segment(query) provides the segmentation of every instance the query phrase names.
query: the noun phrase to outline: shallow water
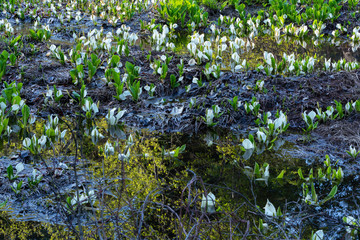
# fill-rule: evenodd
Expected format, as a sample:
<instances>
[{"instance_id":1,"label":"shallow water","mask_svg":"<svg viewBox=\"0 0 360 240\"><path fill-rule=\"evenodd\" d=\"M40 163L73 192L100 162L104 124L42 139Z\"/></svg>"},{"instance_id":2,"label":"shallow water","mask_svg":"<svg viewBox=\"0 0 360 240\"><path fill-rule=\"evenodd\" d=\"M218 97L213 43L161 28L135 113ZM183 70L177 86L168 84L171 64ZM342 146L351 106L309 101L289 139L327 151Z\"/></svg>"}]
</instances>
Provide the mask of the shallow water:
<instances>
[{"instance_id":1,"label":"shallow water","mask_svg":"<svg viewBox=\"0 0 360 240\"><path fill-rule=\"evenodd\" d=\"M285 203L297 202L302 199L301 183L296 174L297 170L301 167L305 176L311 167L315 169L322 166L323 156L318 156L318 160L309 165L306 159L314 157L311 151L307 153L301 145L295 144L292 140L297 134L291 134L291 138L285 139L277 150L266 151L258 154L254 153L248 160L244 160L239 149L243 136L219 129L195 135L176 134L166 135L154 132L141 131L137 133L127 129L126 134L132 133L136 140L131 152L133 157L128 161L126 171L130 182L128 182L129 194L141 199L145 197L160 186L164 186L167 190L160 194L170 205L177 206L182 193L195 175L201 178L206 190L213 192L218 200L217 207L221 208L229 205L238 207L246 199L262 208L268 199L276 206L283 207ZM39 234L39 228L51 235L59 227L48 223L62 225L66 222L63 215L56 213L56 206L63 205L51 193L41 194L25 190L24 195L29 196L27 200L22 200L9 199L12 208L4 208L10 218L17 221L12 223L13 229L17 226L23 226L32 231L32 222L37 221L35 234ZM99 153L100 149L92 144L88 136L84 141L83 149L86 160L80 160L79 170L85 170L79 177L83 185L89 188L98 188L99 181L104 174L109 180L120 175L120 163L115 155L104 159ZM334 217L357 213L352 199L348 199L349 193L354 190L354 175L350 175L344 179L340 186L337 200L342 208L334 207L339 204L326 205L324 210ZM270 166L270 177L267 183L263 181L251 180L244 172L244 166L254 167L256 161L261 167L266 161ZM16 155L25 155L27 151L21 150L21 142L15 142L8 146L5 142L1 152L6 156L12 156L16 163ZM168 153L176 147L186 144L186 150L177 157L170 157ZM329 184L317 185L318 194L323 197L329 192ZM75 192L74 185L70 183L64 183L65 188L60 191L65 195ZM56 160L51 155L52 150L42 154L49 159L48 164ZM40 170L42 165L40 159L31 158L27 161L34 162ZM55 161L64 163L70 166L71 162L62 157ZM286 171L284 179L275 179L282 170ZM69 156L73 156L74 150L72 144L67 152ZM88 212L90 219L83 218L82 223L92 229L86 222L92 220ZM115 204L116 198L109 197L107 204ZM119 148L124 150L124 140L116 140L120 143ZM36 200L36 196L50 205L41 204ZM5 171L7 161L2 161L2 172ZM154 221L152 227L157 228L160 222ZM101 120L98 124L101 130L104 124ZM40 130L41 122L34 128ZM65 172L72 174L71 168ZM105 143L108 137L100 141ZM197 187L202 188L199 181ZM146 190L140 193L144 186ZM46 188L45 184L40 188ZM333 234L337 234L335 230Z\"/></svg>"}]
</instances>

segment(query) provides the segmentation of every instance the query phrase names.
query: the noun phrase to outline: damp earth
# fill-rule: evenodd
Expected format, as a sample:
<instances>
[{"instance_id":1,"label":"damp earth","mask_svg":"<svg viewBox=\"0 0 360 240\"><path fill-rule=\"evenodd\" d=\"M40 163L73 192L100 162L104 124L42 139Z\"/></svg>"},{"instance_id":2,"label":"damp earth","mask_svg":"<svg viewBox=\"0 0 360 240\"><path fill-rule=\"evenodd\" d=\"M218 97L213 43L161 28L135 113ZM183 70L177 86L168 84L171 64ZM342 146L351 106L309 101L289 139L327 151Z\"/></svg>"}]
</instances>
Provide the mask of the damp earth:
<instances>
[{"instance_id":1,"label":"damp earth","mask_svg":"<svg viewBox=\"0 0 360 240\"><path fill-rule=\"evenodd\" d=\"M357 1L309 1L305 0L237 1L196 0L144 1L74 1L0 0L0 238L7 239L335 239L357 239L360 223L359 199L360 143L360 44L359 9Z\"/></svg>"}]
</instances>

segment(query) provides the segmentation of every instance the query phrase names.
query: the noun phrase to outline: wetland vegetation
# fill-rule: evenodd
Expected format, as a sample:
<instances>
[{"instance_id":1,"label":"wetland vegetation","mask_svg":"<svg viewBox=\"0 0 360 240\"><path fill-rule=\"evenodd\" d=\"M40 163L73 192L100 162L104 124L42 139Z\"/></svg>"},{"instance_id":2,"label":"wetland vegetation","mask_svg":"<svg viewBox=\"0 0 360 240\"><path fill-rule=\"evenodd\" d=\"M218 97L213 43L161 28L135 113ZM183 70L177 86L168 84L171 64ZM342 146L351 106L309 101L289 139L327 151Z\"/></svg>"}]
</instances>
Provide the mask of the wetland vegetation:
<instances>
[{"instance_id":1,"label":"wetland vegetation","mask_svg":"<svg viewBox=\"0 0 360 240\"><path fill-rule=\"evenodd\" d=\"M360 28L358 0L185 0L0 0L0 239L302 239L359 239L360 213L359 205L360 127Z\"/></svg>"}]
</instances>

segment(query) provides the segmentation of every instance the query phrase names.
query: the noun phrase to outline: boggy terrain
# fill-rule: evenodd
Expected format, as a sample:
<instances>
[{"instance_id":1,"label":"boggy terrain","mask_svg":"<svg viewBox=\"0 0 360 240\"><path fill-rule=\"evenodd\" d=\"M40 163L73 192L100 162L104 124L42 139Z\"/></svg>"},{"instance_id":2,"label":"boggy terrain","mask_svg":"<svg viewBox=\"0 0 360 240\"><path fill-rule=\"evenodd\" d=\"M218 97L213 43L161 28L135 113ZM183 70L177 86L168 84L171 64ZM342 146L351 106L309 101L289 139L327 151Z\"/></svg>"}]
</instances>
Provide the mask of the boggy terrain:
<instances>
[{"instance_id":1,"label":"boggy terrain","mask_svg":"<svg viewBox=\"0 0 360 240\"><path fill-rule=\"evenodd\" d=\"M356 1L291 1L275 0L258 3L248 1L244 4L236 1L221 2L208 0L198 1L34 1L18 0L7 2L0 0L0 78L3 83L0 87L0 139L2 152L0 162L0 207L18 220L0 231L2 237L16 236L22 220L44 222L33 230L38 238L44 231L46 236L61 237L54 229L65 224L68 234L80 238L102 238L118 236L125 238L224 238L235 237L261 239L356 239L359 224L357 176L360 166L358 162L360 111L359 48L360 35L358 6Z\"/></svg>"}]
</instances>

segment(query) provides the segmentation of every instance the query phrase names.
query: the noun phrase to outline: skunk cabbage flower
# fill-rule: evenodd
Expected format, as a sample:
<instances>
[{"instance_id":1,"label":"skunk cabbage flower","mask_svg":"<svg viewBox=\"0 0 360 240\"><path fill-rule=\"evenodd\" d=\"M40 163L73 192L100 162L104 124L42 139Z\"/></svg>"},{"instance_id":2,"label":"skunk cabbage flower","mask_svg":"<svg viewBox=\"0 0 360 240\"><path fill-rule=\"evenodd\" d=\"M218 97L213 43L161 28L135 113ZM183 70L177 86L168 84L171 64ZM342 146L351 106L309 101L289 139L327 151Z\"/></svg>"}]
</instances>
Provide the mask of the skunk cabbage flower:
<instances>
[{"instance_id":1,"label":"skunk cabbage flower","mask_svg":"<svg viewBox=\"0 0 360 240\"><path fill-rule=\"evenodd\" d=\"M45 146L47 139L48 138L44 135L42 135L39 140L38 142L43 148Z\"/></svg>"},{"instance_id":2,"label":"skunk cabbage flower","mask_svg":"<svg viewBox=\"0 0 360 240\"><path fill-rule=\"evenodd\" d=\"M345 223L352 226L358 226L358 222L355 218L351 216L346 216L348 217L343 217L343 219L344 223ZM347 233L351 234L353 230L352 229L351 227L347 226L346 225L346 229ZM357 234L357 230L354 230L354 234L356 235Z\"/></svg>"},{"instance_id":3,"label":"skunk cabbage flower","mask_svg":"<svg viewBox=\"0 0 360 240\"><path fill-rule=\"evenodd\" d=\"M316 231L313 235L311 240L323 240L324 238L324 234L323 230L320 230Z\"/></svg>"},{"instance_id":4,"label":"skunk cabbage flower","mask_svg":"<svg viewBox=\"0 0 360 240\"><path fill-rule=\"evenodd\" d=\"M209 192L205 198L205 195L202 195L202 200L201 207L202 211L210 213L214 213L215 211L215 196L214 194L210 192L210 194Z\"/></svg>"},{"instance_id":5,"label":"skunk cabbage flower","mask_svg":"<svg viewBox=\"0 0 360 240\"><path fill-rule=\"evenodd\" d=\"M242 143L243 147L247 150L252 149L254 148L254 144L248 139L245 139Z\"/></svg>"},{"instance_id":6,"label":"skunk cabbage flower","mask_svg":"<svg viewBox=\"0 0 360 240\"><path fill-rule=\"evenodd\" d=\"M275 208L273 204L267 199L267 202L264 208L265 210L265 215L275 217L277 216L277 213Z\"/></svg>"},{"instance_id":7,"label":"skunk cabbage flower","mask_svg":"<svg viewBox=\"0 0 360 240\"><path fill-rule=\"evenodd\" d=\"M259 130L258 130L256 134L257 134L258 141L264 143L266 142L266 139L267 137L265 133Z\"/></svg>"},{"instance_id":8,"label":"skunk cabbage flower","mask_svg":"<svg viewBox=\"0 0 360 240\"><path fill-rule=\"evenodd\" d=\"M108 156L113 155L114 153L114 148L111 143L107 142L106 142L104 150L105 151L105 155Z\"/></svg>"},{"instance_id":9,"label":"skunk cabbage flower","mask_svg":"<svg viewBox=\"0 0 360 240\"><path fill-rule=\"evenodd\" d=\"M18 163L15 167L17 172L16 175L17 175L24 170L24 164L22 163Z\"/></svg>"},{"instance_id":10,"label":"skunk cabbage flower","mask_svg":"<svg viewBox=\"0 0 360 240\"><path fill-rule=\"evenodd\" d=\"M23 145L25 148L29 148L31 144L31 142L30 138L25 138L23 141Z\"/></svg>"}]
</instances>

